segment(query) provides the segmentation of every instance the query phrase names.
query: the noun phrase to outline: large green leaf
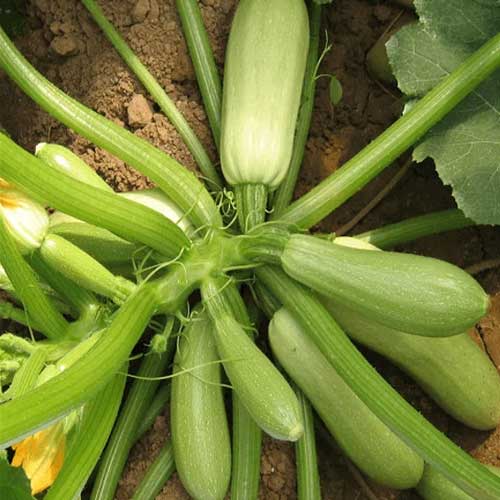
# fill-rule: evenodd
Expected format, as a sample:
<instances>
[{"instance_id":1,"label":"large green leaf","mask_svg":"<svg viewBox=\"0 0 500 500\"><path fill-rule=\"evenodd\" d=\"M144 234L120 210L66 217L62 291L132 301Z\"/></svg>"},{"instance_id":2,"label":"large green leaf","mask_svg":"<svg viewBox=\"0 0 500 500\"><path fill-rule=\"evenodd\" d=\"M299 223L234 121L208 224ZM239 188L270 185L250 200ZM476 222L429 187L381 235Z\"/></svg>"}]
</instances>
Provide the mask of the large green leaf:
<instances>
[{"instance_id":1,"label":"large green leaf","mask_svg":"<svg viewBox=\"0 0 500 500\"><path fill-rule=\"evenodd\" d=\"M433 158L442 181L451 186L458 205L466 215L479 223L500 225L500 71L497 71L463 101L424 137L414 150L414 160L421 161L428 157ZM416 0L415 5L420 19L419 23L404 28L387 43L389 58L400 88L408 97L419 98L427 92L500 29L500 6L498 0Z\"/></svg>"},{"instance_id":2,"label":"large green leaf","mask_svg":"<svg viewBox=\"0 0 500 500\"><path fill-rule=\"evenodd\" d=\"M5 457L0 455L0 498L8 500L35 500L31 493L30 483L22 468L10 466Z\"/></svg>"}]
</instances>

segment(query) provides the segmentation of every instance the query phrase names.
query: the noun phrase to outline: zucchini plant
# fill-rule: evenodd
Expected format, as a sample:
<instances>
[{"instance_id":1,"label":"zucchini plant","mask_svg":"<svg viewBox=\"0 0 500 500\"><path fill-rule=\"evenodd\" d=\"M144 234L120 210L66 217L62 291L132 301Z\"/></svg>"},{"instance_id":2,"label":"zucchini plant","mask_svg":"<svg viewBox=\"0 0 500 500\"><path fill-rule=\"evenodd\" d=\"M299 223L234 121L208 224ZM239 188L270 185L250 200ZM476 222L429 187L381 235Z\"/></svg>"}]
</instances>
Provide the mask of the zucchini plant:
<instances>
[{"instance_id":1,"label":"zucchini plant","mask_svg":"<svg viewBox=\"0 0 500 500\"><path fill-rule=\"evenodd\" d=\"M27 481L0 456L0 473L11 474L27 498L46 490L46 499L75 498L87 487L93 500L112 499L130 447L170 398L172 434L134 498L153 498L176 466L187 490L196 498L224 498L230 485L233 498L256 498L261 430L276 438L297 442L301 499L320 497L310 402L346 454L372 479L392 487L432 489L429 471L445 486L477 499L493 500L500 497L500 479L450 441L410 405L373 369L349 338L368 345L401 366L450 414L475 428L490 429L500 423L500 378L487 359L466 339L464 331L486 315L490 300L480 285L463 270L437 259L375 249L474 223L457 210L433 214L360 235L356 240L327 239L308 231L407 150L500 66L500 35L493 36L440 81L377 139L315 188L289 206L311 118L317 66L321 2L241 0L236 11L226 55L224 84L220 84L196 0L178 0L179 12L222 163L222 177L181 114L103 14L95 0L81 1L181 134L202 170L206 183L163 152L66 95L32 67L0 28L0 67L31 98L62 123L150 177L158 186L153 190L117 195L79 158L59 145L41 144L33 155L0 132L0 262L4 270L1 286L10 296L0 313L28 328L32 336L0 335L0 449L14 449L13 465L22 465L31 482L31 493L26 491ZM270 342L277 362L255 343L244 290L250 282L260 308L271 317ZM139 373L117 419L128 363L134 349L143 357ZM223 391L227 385L234 391L233 461ZM234 201L239 228L218 208L221 194ZM41 459L47 473L41 478L32 473L34 460ZM159 378L173 378L171 392L163 386L154 394ZM439 366L438 356L446 356L448 367ZM468 380L459 372L467 361ZM152 337L148 347L144 346L145 332ZM416 356L403 357L404 348Z\"/></svg>"}]
</instances>

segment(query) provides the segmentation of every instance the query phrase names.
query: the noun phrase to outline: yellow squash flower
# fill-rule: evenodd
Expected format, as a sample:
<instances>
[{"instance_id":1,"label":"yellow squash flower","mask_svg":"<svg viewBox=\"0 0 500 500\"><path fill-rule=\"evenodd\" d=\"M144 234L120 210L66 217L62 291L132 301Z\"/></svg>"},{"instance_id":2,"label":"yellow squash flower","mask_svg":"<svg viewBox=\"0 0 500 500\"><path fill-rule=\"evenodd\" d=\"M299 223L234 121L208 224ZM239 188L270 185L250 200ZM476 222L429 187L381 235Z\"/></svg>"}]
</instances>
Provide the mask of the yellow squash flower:
<instances>
[{"instance_id":1,"label":"yellow squash flower","mask_svg":"<svg viewBox=\"0 0 500 500\"><path fill-rule=\"evenodd\" d=\"M12 466L18 467L22 466L31 483L32 494L34 495L43 491L52 485L56 478L63 464L66 442L66 435L64 427L64 420L61 421L25 439L19 443L12 446L15 452L12 462Z\"/></svg>"}]
</instances>

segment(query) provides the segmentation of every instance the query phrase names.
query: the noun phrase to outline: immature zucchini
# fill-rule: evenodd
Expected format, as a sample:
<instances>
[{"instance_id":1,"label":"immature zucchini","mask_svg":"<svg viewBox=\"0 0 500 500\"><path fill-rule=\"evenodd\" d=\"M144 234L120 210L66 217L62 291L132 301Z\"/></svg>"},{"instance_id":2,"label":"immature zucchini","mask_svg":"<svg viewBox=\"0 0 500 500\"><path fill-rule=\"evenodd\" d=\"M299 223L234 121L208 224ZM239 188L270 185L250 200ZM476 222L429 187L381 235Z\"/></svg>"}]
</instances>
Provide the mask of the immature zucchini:
<instances>
[{"instance_id":1,"label":"immature zucchini","mask_svg":"<svg viewBox=\"0 0 500 500\"><path fill-rule=\"evenodd\" d=\"M275 190L285 177L291 158L296 122L299 107L309 43L309 26L307 10L303 0L241 0L238 6L232 25L226 53L221 124L221 159L223 172L227 181L235 187L237 197L247 189L255 195L249 201L250 209L255 209L267 195L267 190Z\"/></svg>"},{"instance_id":2,"label":"immature zucchini","mask_svg":"<svg viewBox=\"0 0 500 500\"><path fill-rule=\"evenodd\" d=\"M417 484L421 477L424 465L423 460L378 419L339 376L313 342L303 332L299 324L287 309L282 308L274 316L269 327L269 337L272 349L279 362L306 395L339 445L350 459L368 476L375 481L386 486L399 489L411 488Z\"/></svg>"},{"instance_id":3,"label":"immature zucchini","mask_svg":"<svg viewBox=\"0 0 500 500\"><path fill-rule=\"evenodd\" d=\"M500 376L486 354L480 350L467 333L446 338L432 338L407 334L378 324L332 300L323 300L324 304L347 334L356 341L386 357L415 379L424 390L447 412L456 419L470 427L481 430L494 429L500 422Z\"/></svg>"},{"instance_id":4,"label":"immature zucchini","mask_svg":"<svg viewBox=\"0 0 500 500\"><path fill-rule=\"evenodd\" d=\"M223 499L229 486L231 466L231 449L228 425L225 410L220 377L220 367L213 337L213 333L210 321L205 313L199 312L184 330L175 359L171 398L171 422L172 438L176 467L182 482L189 494L197 500Z\"/></svg>"},{"instance_id":5,"label":"immature zucchini","mask_svg":"<svg viewBox=\"0 0 500 500\"><path fill-rule=\"evenodd\" d=\"M332 243L312 236L292 235L285 244L280 259L284 270L293 278L341 304L361 313L371 320L386 326L417 335L432 336L446 336L462 333L486 314L489 304L488 296L474 279L463 270L446 262L431 258L402 253L356 249Z\"/></svg>"},{"instance_id":6,"label":"immature zucchini","mask_svg":"<svg viewBox=\"0 0 500 500\"><path fill-rule=\"evenodd\" d=\"M293 390L275 366L256 345L234 316L234 308L228 297L228 292L224 293L224 287L230 287L225 279L208 279L201 286L203 301L207 308L214 326L217 349L227 375L240 400L259 427L276 439L295 441L303 435L303 428L299 403Z\"/></svg>"},{"instance_id":7,"label":"immature zucchini","mask_svg":"<svg viewBox=\"0 0 500 500\"><path fill-rule=\"evenodd\" d=\"M284 440L295 441L301 437L303 433L299 404L293 391L275 367L248 336L235 319L228 317L223 317L214 321L217 347L220 356L224 361L224 367L234 389L237 393L250 415L261 428L272 437Z\"/></svg>"}]
</instances>

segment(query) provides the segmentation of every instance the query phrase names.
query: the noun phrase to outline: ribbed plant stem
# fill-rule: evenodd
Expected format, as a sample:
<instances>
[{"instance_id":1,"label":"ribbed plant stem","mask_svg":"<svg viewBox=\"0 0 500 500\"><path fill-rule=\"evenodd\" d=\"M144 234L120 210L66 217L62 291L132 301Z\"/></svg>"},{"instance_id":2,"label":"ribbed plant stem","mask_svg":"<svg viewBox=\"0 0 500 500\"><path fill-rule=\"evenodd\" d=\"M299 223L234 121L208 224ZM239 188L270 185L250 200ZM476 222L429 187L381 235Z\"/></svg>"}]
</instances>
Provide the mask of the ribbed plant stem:
<instances>
[{"instance_id":1,"label":"ribbed plant stem","mask_svg":"<svg viewBox=\"0 0 500 500\"><path fill-rule=\"evenodd\" d=\"M15 47L0 27L0 66L19 87L45 110L58 120L146 175L152 180L185 212L189 214L189 218L196 227L222 227L222 221L214 201L201 182L190 172L170 157L144 140L86 107L57 88L34 69Z\"/></svg>"},{"instance_id":2,"label":"ribbed plant stem","mask_svg":"<svg viewBox=\"0 0 500 500\"><path fill-rule=\"evenodd\" d=\"M51 500L72 499L78 496L86 483L99 458L113 427L124 392L126 379L125 375L117 373L95 397L84 406L82 423L65 459L63 466L56 480L45 497L45 500Z\"/></svg>"},{"instance_id":3,"label":"ribbed plant stem","mask_svg":"<svg viewBox=\"0 0 500 500\"><path fill-rule=\"evenodd\" d=\"M241 230L246 233L256 226L263 223L265 219L268 193L267 188L264 184L241 184L234 187L238 217Z\"/></svg>"},{"instance_id":4,"label":"ribbed plant stem","mask_svg":"<svg viewBox=\"0 0 500 500\"><path fill-rule=\"evenodd\" d=\"M170 359L168 354L159 355L151 353L145 356L137 373L138 379L135 379L106 448L99 465L91 496L91 500L112 500L115 496L115 491L131 448L135 441L137 430L153 398L160 380L149 380L162 375Z\"/></svg>"},{"instance_id":5,"label":"ribbed plant stem","mask_svg":"<svg viewBox=\"0 0 500 500\"><path fill-rule=\"evenodd\" d=\"M466 96L500 66L500 33L485 44L424 97L418 101L412 109L398 120L359 153L305 195L290 205L278 218L303 228L309 228L317 223L357 192L419 139L433 126L438 122Z\"/></svg>"},{"instance_id":6,"label":"ribbed plant stem","mask_svg":"<svg viewBox=\"0 0 500 500\"><path fill-rule=\"evenodd\" d=\"M120 309L104 334L100 335L91 349L65 370L29 393L0 405L0 449L5 448L21 438L44 428L90 399L113 377L127 359L155 311L156 307L155 296L148 285L143 285L140 290L133 294Z\"/></svg>"},{"instance_id":7,"label":"ribbed plant stem","mask_svg":"<svg viewBox=\"0 0 500 500\"><path fill-rule=\"evenodd\" d=\"M168 439L161 449L154 461L147 470L145 475L139 484L133 495L132 500L154 500L157 496L174 471L175 469L175 463L172 443L170 439Z\"/></svg>"},{"instance_id":8,"label":"ribbed plant stem","mask_svg":"<svg viewBox=\"0 0 500 500\"><path fill-rule=\"evenodd\" d=\"M302 391L298 387L294 387L301 406L302 414L304 425L304 435L295 444L295 449L297 472L297 496L298 500L321 500L320 480L319 475L317 459L316 442L313 411L310 403Z\"/></svg>"},{"instance_id":9,"label":"ribbed plant stem","mask_svg":"<svg viewBox=\"0 0 500 500\"><path fill-rule=\"evenodd\" d=\"M460 229L475 225L475 222L465 216L461 210L455 209L450 209L411 218L356 235L354 237L367 242L381 248L389 248L426 236L448 231Z\"/></svg>"},{"instance_id":10,"label":"ribbed plant stem","mask_svg":"<svg viewBox=\"0 0 500 500\"><path fill-rule=\"evenodd\" d=\"M205 149L185 118L154 77L129 47L123 38L110 22L106 18L102 10L94 0L82 0L82 2L89 11L96 22L117 51L154 99L179 133L189 149L203 174L210 182L209 189L218 190L222 187L223 183Z\"/></svg>"},{"instance_id":11,"label":"ribbed plant stem","mask_svg":"<svg viewBox=\"0 0 500 500\"><path fill-rule=\"evenodd\" d=\"M211 47L197 0L177 0L176 3L184 34L202 96L205 108L217 148L218 150L220 142L222 93L222 86Z\"/></svg>"},{"instance_id":12,"label":"ribbed plant stem","mask_svg":"<svg viewBox=\"0 0 500 500\"><path fill-rule=\"evenodd\" d=\"M309 9L310 25L310 39L309 50L307 59L300 107L298 116L293 149L292 156L287 174L284 180L276 192L273 202L274 214L274 218L278 218L291 202L302 163L306 144L309 132L314 105L314 101L316 86L316 72L318 64L319 37L321 21L321 6L312 1Z\"/></svg>"}]
</instances>

